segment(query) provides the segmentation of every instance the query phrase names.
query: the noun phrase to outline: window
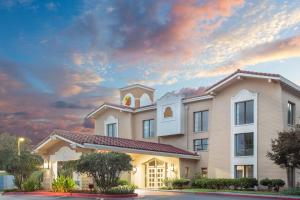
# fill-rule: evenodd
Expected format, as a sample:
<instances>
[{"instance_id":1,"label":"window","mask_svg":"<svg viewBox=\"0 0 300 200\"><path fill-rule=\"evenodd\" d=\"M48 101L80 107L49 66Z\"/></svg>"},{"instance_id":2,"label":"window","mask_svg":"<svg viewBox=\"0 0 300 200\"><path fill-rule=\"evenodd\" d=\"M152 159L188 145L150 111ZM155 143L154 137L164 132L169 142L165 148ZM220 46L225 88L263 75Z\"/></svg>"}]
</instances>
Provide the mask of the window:
<instances>
[{"instance_id":1,"label":"window","mask_svg":"<svg viewBox=\"0 0 300 200\"><path fill-rule=\"evenodd\" d=\"M198 139L194 140L194 151L200 151L207 150L208 148L208 140L207 138L205 139Z\"/></svg>"},{"instance_id":2,"label":"window","mask_svg":"<svg viewBox=\"0 0 300 200\"><path fill-rule=\"evenodd\" d=\"M144 120L143 123L143 138L149 138L154 137L154 119L149 119L151 120Z\"/></svg>"},{"instance_id":3,"label":"window","mask_svg":"<svg viewBox=\"0 0 300 200\"><path fill-rule=\"evenodd\" d=\"M295 121L294 119L295 117L295 104L291 102L288 102L288 125L294 125Z\"/></svg>"},{"instance_id":4,"label":"window","mask_svg":"<svg viewBox=\"0 0 300 200\"><path fill-rule=\"evenodd\" d=\"M109 124L105 125L108 126L105 128L107 128L106 132L107 130L107 136L112 137L116 137L117 136L116 133L116 125L118 124L114 123Z\"/></svg>"},{"instance_id":5,"label":"window","mask_svg":"<svg viewBox=\"0 0 300 200\"><path fill-rule=\"evenodd\" d=\"M253 165L235 165L235 178L251 178L255 177L253 175Z\"/></svg>"},{"instance_id":6,"label":"window","mask_svg":"<svg viewBox=\"0 0 300 200\"><path fill-rule=\"evenodd\" d=\"M199 112L194 112L194 132L198 132L207 131L208 129L208 111L201 111Z\"/></svg>"},{"instance_id":7,"label":"window","mask_svg":"<svg viewBox=\"0 0 300 200\"><path fill-rule=\"evenodd\" d=\"M201 168L201 177L203 178L207 178L208 176L208 172L207 168Z\"/></svg>"},{"instance_id":8,"label":"window","mask_svg":"<svg viewBox=\"0 0 300 200\"><path fill-rule=\"evenodd\" d=\"M235 104L235 124L238 125L246 124L250 124L254 122L254 101L252 100L249 101L239 102Z\"/></svg>"},{"instance_id":9,"label":"window","mask_svg":"<svg viewBox=\"0 0 300 200\"><path fill-rule=\"evenodd\" d=\"M253 155L253 148L254 144L253 133L243 133L239 134L235 134L235 156L249 156Z\"/></svg>"}]
</instances>

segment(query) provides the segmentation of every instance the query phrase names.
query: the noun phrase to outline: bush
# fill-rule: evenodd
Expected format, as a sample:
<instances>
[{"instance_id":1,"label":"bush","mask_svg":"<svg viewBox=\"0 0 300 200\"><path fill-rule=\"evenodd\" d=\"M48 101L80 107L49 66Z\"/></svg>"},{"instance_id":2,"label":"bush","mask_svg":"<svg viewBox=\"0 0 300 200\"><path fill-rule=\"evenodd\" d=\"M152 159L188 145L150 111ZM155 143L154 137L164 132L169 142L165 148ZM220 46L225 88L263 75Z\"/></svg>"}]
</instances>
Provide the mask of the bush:
<instances>
[{"instance_id":1,"label":"bush","mask_svg":"<svg viewBox=\"0 0 300 200\"><path fill-rule=\"evenodd\" d=\"M160 189L166 189L170 190L173 189L172 185L173 179L168 178L164 179L163 183L164 181L164 187Z\"/></svg>"},{"instance_id":2,"label":"bush","mask_svg":"<svg viewBox=\"0 0 300 200\"><path fill-rule=\"evenodd\" d=\"M287 195L300 195L300 188L288 188L290 189L286 189L281 192L282 194Z\"/></svg>"},{"instance_id":3,"label":"bush","mask_svg":"<svg viewBox=\"0 0 300 200\"><path fill-rule=\"evenodd\" d=\"M24 181L22 186L23 186L24 191L29 192L34 191L40 188L39 187L39 186L37 182L33 180L29 179L25 181Z\"/></svg>"},{"instance_id":4,"label":"bush","mask_svg":"<svg viewBox=\"0 0 300 200\"><path fill-rule=\"evenodd\" d=\"M272 185L273 189L277 192L279 191L280 187L282 187L286 184L285 183L282 179L273 179L272 181Z\"/></svg>"},{"instance_id":5,"label":"bush","mask_svg":"<svg viewBox=\"0 0 300 200\"><path fill-rule=\"evenodd\" d=\"M189 185L190 181L189 179L174 179L172 182L172 187L175 189L182 189L187 186Z\"/></svg>"},{"instance_id":6,"label":"bush","mask_svg":"<svg viewBox=\"0 0 300 200\"><path fill-rule=\"evenodd\" d=\"M257 179L253 178L242 178L238 179L240 183L239 182L241 189L246 189L253 188L258 185L258 183Z\"/></svg>"},{"instance_id":7,"label":"bush","mask_svg":"<svg viewBox=\"0 0 300 200\"><path fill-rule=\"evenodd\" d=\"M106 194L133 194L135 190L137 187L134 185L118 185L120 186L113 187L105 191Z\"/></svg>"},{"instance_id":8,"label":"bush","mask_svg":"<svg viewBox=\"0 0 300 200\"><path fill-rule=\"evenodd\" d=\"M254 188L257 184L257 180L253 178L249 178L231 179L213 179L204 178L200 179L195 179L192 184L194 187L208 189L230 189L231 187L235 189L239 188L241 189L245 189Z\"/></svg>"},{"instance_id":9,"label":"bush","mask_svg":"<svg viewBox=\"0 0 300 200\"><path fill-rule=\"evenodd\" d=\"M281 179L271 179L265 178L267 179L262 179L260 182L261 185L269 187L268 188L268 190L272 190L273 187L273 190L278 192L281 186L282 188L285 184L285 182Z\"/></svg>"},{"instance_id":10,"label":"bush","mask_svg":"<svg viewBox=\"0 0 300 200\"><path fill-rule=\"evenodd\" d=\"M52 190L55 192L68 192L75 188L75 184L74 180L68 177L61 176L59 177L53 181L52 186Z\"/></svg>"},{"instance_id":11,"label":"bush","mask_svg":"<svg viewBox=\"0 0 300 200\"><path fill-rule=\"evenodd\" d=\"M128 181L123 179L119 179L117 182L117 185L120 186L129 185L129 182Z\"/></svg>"}]
</instances>

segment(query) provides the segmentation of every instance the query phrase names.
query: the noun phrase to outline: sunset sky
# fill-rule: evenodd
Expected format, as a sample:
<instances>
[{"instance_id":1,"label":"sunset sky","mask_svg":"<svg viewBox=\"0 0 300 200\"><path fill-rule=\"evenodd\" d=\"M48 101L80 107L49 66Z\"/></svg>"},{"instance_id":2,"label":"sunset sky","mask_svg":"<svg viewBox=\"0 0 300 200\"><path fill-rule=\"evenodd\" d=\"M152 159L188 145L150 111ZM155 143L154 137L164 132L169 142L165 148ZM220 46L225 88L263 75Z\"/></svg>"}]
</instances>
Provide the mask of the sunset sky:
<instances>
[{"instance_id":1,"label":"sunset sky","mask_svg":"<svg viewBox=\"0 0 300 200\"><path fill-rule=\"evenodd\" d=\"M156 88L156 99L168 91L184 89L196 93L199 88L209 86L237 69L243 69L262 72L277 73L300 85L300 1L275 1L209 0L90 0L83 1L71 0L52 1L16 0L0 0L0 132L9 132L14 134L30 136L35 143L55 128L83 131L87 132L92 130L92 123L84 120L84 116L103 102L118 102L118 88L134 83L140 83Z\"/></svg>"}]
</instances>

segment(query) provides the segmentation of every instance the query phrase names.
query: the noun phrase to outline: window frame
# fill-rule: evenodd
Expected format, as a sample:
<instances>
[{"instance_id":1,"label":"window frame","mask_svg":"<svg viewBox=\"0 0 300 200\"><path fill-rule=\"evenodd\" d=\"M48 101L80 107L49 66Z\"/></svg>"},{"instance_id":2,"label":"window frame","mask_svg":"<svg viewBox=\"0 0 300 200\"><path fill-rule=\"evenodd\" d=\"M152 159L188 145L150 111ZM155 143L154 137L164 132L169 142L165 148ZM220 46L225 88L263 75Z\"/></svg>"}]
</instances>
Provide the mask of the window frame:
<instances>
[{"instance_id":1,"label":"window frame","mask_svg":"<svg viewBox=\"0 0 300 200\"><path fill-rule=\"evenodd\" d=\"M142 122L143 126L142 125L143 129L143 138L146 139L152 138L155 137L155 126L154 122L155 122L153 118L151 119L142 120L144 121ZM144 129L145 125L145 121L146 122L149 121L149 125L148 130L149 130L148 137L145 137L145 127ZM151 121L153 121L153 135L151 135Z\"/></svg>"},{"instance_id":2,"label":"window frame","mask_svg":"<svg viewBox=\"0 0 300 200\"><path fill-rule=\"evenodd\" d=\"M194 139L193 142L193 147L194 151L208 151L208 142L208 138L203 138L199 139ZM200 145L196 145L197 140L198 141L201 141L201 144ZM205 141L206 139L207 143L207 144L204 144L203 141ZM195 148L197 147L200 146L202 147L201 149ZM203 148L205 145L206 147L207 148Z\"/></svg>"},{"instance_id":3,"label":"window frame","mask_svg":"<svg viewBox=\"0 0 300 200\"><path fill-rule=\"evenodd\" d=\"M238 133L234 134L234 156L238 157L247 156L254 156L254 132L248 132L244 133ZM238 151L237 146L237 137L240 135L244 135L244 144L246 144L245 141L245 135L248 134L252 134L252 153L248 155L244 154L246 155L238 155L237 152L238 152L237 149ZM244 148L243 151L246 152L246 148Z\"/></svg>"},{"instance_id":4,"label":"window frame","mask_svg":"<svg viewBox=\"0 0 300 200\"><path fill-rule=\"evenodd\" d=\"M253 124L254 122L254 114L255 116L254 111L255 111L254 107L254 105L255 107L254 102L255 104L254 99L250 99L252 100L247 100L243 101L235 102L234 107L235 111L234 109L235 124L236 126L243 125ZM247 102L253 102L253 108L252 106L253 110L253 114L252 116L253 118L251 123L247 123ZM238 115L237 110L238 112L237 105L241 103L242 103L243 103L243 107L244 111L243 116L243 121L242 123L238 123L238 117L237 117Z\"/></svg>"},{"instance_id":5,"label":"window frame","mask_svg":"<svg viewBox=\"0 0 300 200\"><path fill-rule=\"evenodd\" d=\"M247 165L234 165L234 178L238 178L237 175L237 168L238 166L242 166L243 168L243 176L239 178L254 178L254 165L249 164ZM248 167L252 167L252 177L246 177L247 172L246 171L247 166Z\"/></svg>"},{"instance_id":6,"label":"window frame","mask_svg":"<svg viewBox=\"0 0 300 200\"><path fill-rule=\"evenodd\" d=\"M195 133L204 132L208 132L209 126L209 110L201 110L203 111L199 111L193 112L193 132ZM196 119L195 121L196 117L195 118L196 114L200 114L201 119L200 122L200 130L196 130ZM204 122L203 117L205 112L207 112L207 128L208 129L204 130Z\"/></svg>"},{"instance_id":7,"label":"window frame","mask_svg":"<svg viewBox=\"0 0 300 200\"><path fill-rule=\"evenodd\" d=\"M110 123L106 124L106 135L109 137L117 137L117 124L115 121L114 123ZM114 132L111 136L109 133L110 128L109 127L111 126L115 128L111 130L114 130Z\"/></svg>"},{"instance_id":8,"label":"window frame","mask_svg":"<svg viewBox=\"0 0 300 200\"><path fill-rule=\"evenodd\" d=\"M291 126L295 125L295 118L296 104L290 101L288 101L287 116L287 123L290 127ZM290 110L289 109L291 105L291 112L290 114ZM291 114L291 116L289 115Z\"/></svg>"}]
</instances>

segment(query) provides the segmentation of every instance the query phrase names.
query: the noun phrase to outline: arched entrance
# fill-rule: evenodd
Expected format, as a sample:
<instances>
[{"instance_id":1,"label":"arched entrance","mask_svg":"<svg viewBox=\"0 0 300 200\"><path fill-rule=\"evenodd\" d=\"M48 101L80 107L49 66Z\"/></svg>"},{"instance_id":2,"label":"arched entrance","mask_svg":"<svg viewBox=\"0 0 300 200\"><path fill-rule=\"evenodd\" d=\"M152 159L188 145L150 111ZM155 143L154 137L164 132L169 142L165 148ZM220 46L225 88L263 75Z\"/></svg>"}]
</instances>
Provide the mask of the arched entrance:
<instances>
[{"instance_id":1,"label":"arched entrance","mask_svg":"<svg viewBox=\"0 0 300 200\"><path fill-rule=\"evenodd\" d=\"M147 188L160 188L164 186L164 180L166 177L166 163L162 161L155 158L153 158L145 163L146 173L146 184L145 184Z\"/></svg>"}]
</instances>

